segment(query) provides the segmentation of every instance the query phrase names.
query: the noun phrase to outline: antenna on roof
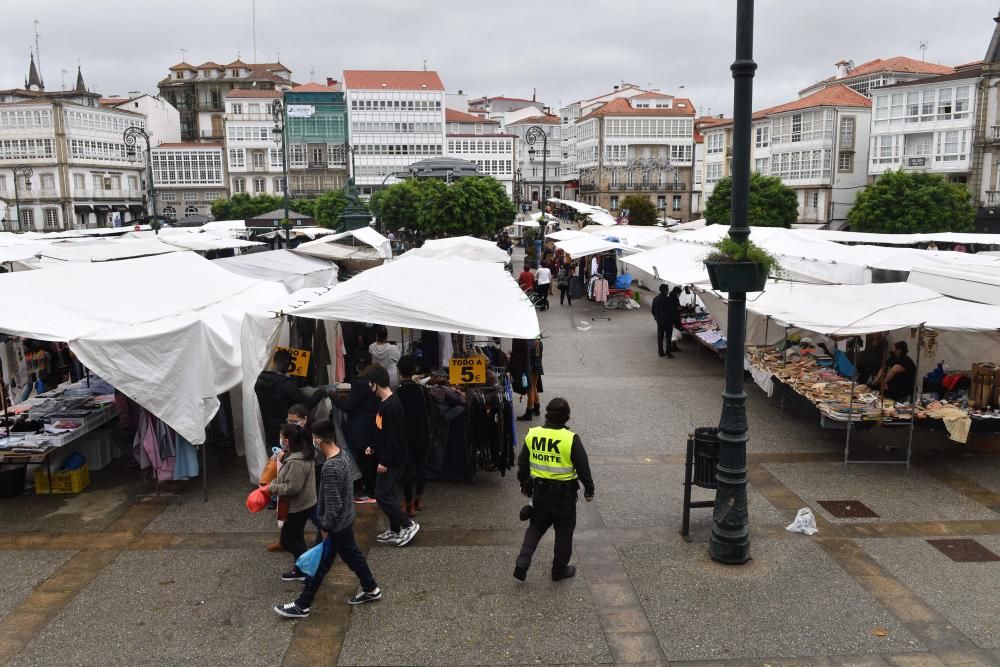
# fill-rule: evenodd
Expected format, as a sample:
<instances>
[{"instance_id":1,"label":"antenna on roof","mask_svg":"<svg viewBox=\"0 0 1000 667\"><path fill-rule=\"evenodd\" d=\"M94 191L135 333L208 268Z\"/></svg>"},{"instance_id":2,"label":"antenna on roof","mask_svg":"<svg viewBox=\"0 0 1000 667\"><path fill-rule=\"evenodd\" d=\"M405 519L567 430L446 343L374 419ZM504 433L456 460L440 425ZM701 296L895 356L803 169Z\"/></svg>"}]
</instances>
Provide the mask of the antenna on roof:
<instances>
[{"instance_id":1,"label":"antenna on roof","mask_svg":"<svg viewBox=\"0 0 1000 667\"><path fill-rule=\"evenodd\" d=\"M65 68L61 70L62 80L61 89L65 91L66 90L65 77L68 71Z\"/></svg>"},{"instance_id":2,"label":"antenna on roof","mask_svg":"<svg viewBox=\"0 0 1000 667\"><path fill-rule=\"evenodd\" d=\"M315 81L315 67L313 66L311 67L310 68L310 81L313 82Z\"/></svg>"},{"instance_id":3,"label":"antenna on roof","mask_svg":"<svg viewBox=\"0 0 1000 667\"><path fill-rule=\"evenodd\" d=\"M252 52L253 62L257 64L256 39L256 5L255 0L252 0Z\"/></svg>"},{"instance_id":4,"label":"antenna on roof","mask_svg":"<svg viewBox=\"0 0 1000 667\"><path fill-rule=\"evenodd\" d=\"M423 71L427 72L427 59L423 59Z\"/></svg>"},{"instance_id":5,"label":"antenna on roof","mask_svg":"<svg viewBox=\"0 0 1000 667\"><path fill-rule=\"evenodd\" d=\"M180 50L182 57L182 61L180 62L186 62L186 55L187 49L183 48L178 49Z\"/></svg>"},{"instance_id":6,"label":"antenna on roof","mask_svg":"<svg viewBox=\"0 0 1000 667\"><path fill-rule=\"evenodd\" d=\"M919 45L919 49L921 50L922 56L922 61L926 61L926 52L928 45L928 41L921 41Z\"/></svg>"}]
</instances>

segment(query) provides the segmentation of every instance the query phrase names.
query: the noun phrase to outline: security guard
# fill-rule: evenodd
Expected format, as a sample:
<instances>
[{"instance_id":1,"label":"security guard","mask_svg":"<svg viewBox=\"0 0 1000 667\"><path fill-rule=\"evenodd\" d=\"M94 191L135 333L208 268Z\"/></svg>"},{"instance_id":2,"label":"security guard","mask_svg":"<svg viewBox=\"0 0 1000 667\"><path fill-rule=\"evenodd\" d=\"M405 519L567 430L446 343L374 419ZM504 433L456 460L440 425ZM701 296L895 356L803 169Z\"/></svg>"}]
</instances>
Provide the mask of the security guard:
<instances>
[{"instance_id":1,"label":"security guard","mask_svg":"<svg viewBox=\"0 0 1000 667\"><path fill-rule=\"evenodd\" d=\"M568 564L572 554L572 542L576 521L576 504L579 485L583 483L585 500L589 502L593 499L595 491L587 456L579 436L564 427L571 416L568 402L562 398L555 398L547 404L544 426L531 428L528 432L518 459L518 476L523 494L534 500L530 510L530 520L514 572L514 577L524 582L534 553L542 537L551 525L555 531L554 557L551 576L554 582L575 576L576 567Z\"/></svg>"}]
</instances>

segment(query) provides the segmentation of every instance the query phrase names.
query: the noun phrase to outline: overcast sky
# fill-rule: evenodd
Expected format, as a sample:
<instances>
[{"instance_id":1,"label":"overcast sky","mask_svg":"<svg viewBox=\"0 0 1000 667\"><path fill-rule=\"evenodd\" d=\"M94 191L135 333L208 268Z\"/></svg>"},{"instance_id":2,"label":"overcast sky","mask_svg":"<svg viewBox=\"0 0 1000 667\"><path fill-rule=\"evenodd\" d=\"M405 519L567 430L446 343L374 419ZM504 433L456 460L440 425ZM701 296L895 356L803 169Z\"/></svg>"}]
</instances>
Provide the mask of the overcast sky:
<instances>
[{"instance_id":1,"label":"overcast sky","mask_svg":"<svg viewBox=\"0 0 1000 667\"><path fill-rule=\"evenodd\" d=\"M428 68L439 72L449 92L530 97L535 88L539 99L554 107L599 94L622 80L690 97L702 112L731 113L732 85L729 68L734 53L735 0L506 0L488 3L484 0L359 0L256 0L258 62L274 61L277 53L299 83L329 76L340 80L342 69L421 69L426 58ZM48 88L60 88L64 69L66 85L73 85L78 59L89 88L106 95L136 90L156 93L156 84L187 48L187 62L252 60L251 0L97 0L82 4L74 0L4 1L0 46L0 89L23 85L35 21L39 20L42 72ZM763 108L795 99L798 89L834 73L833 63L842 58L861 63L874 58L902 55L921 58L920 42L927 42L926 61L951 65L982 59L988 45L998 7L996 0L840 0L757 0L756 11L754 109Z\"/></svg>"}]
</instances>

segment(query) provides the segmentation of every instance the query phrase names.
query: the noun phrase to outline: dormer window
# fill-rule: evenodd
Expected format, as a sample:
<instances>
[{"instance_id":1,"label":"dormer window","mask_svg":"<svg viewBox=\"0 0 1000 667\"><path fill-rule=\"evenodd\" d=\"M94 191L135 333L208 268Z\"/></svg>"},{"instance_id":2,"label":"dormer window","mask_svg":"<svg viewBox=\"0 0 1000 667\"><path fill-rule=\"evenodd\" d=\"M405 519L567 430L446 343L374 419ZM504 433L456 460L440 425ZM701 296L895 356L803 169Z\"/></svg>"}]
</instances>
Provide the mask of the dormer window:
<instances>
[{"instance_id":1,"label":"dormer window","mask_svg":"<svg viewBox=\"0 0 1000 667\"><path fill-rule=\"evenodd\" d=\"M240 75L240 70L238 69L235 69L231 70L231 76L234 77L239 77Z\"/></svg>"}]
</instances>

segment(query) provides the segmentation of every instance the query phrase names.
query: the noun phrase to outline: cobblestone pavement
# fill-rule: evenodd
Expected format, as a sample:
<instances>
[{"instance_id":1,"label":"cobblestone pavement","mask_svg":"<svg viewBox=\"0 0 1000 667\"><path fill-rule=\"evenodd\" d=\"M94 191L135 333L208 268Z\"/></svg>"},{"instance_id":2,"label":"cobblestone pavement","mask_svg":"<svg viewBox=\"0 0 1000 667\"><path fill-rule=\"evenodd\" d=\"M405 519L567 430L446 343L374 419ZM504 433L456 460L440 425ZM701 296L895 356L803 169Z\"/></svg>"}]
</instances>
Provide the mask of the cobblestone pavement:
<instances>
[{"instance_id":1,"label":"cobblestone pavement","mask_svg":"<svg viewBox=\"0 0 1000 667\"><path fill-rule=\"evenodd\" d=\"M791 404L783 410L749 385L752 560L742 568L716 565L706 555L711 510L693 510L691 543L678 536L685 437L694 426L715 424L721 407L722 363L689 343L672 359L657 358L648 298L642 310L605 315L584 301L539 314L545 330L545 400L563 395L573 406L570 427L580 433L591 457L598 493L593 504L580 503L574 560L580 565L577 579L554 583L547 579L552 537L545 536L526 584L512 579L511 571L524 526L515 516L522 502L514 478L480 472L473 485L432 483L419 537L405 550L372 544L384 521L373 506L360 508L357 532L386 596L380 602L352 610L344 601L356 591L356 579L338 563L306 620L291 622L273 616L270 606L293 598L296 587L277 579L291 557L263 550L277 535L272 515L249 515L242 504L249 488L241 460L218 454L209 456L209 502L201 502L200 485L179 489L179 498L137 501L136 494L149 491L121 461L95 475L91 488L77 497L25 497L0 501L0 570L0 665L163 665L275 664L294 665L694 664L747 665L1000 665L1000 561L968 562L967 555L1000 554L1000 464L993 439L958 447L939 433L917 433L914 467L842 463L843 433L821 430L815 416ZM851 442L861 458L894 457L883 446L905 443L904 431L872 429ZM812 538L783 531L798 509L807 505L815 511L820 532ZM821 501L863 503L876 517L838 519Z\"/></svg>"}]
</instances>

